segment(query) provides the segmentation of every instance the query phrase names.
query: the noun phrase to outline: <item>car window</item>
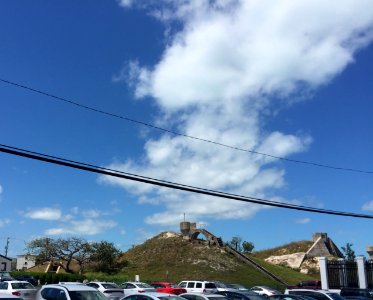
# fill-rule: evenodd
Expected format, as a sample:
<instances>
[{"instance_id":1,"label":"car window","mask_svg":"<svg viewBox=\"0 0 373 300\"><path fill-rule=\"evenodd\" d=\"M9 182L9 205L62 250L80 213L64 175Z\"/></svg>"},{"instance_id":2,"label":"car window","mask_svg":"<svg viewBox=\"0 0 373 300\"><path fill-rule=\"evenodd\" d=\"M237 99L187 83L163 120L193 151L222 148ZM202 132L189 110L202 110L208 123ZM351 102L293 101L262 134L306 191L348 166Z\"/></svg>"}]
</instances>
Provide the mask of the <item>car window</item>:
<instances>
[{"instance_id":1,"label":"car window","mask_svg":"<svg viewBox=\"0 0 373 300\"><path fill-rule=\"evenodd\" d=\"M201 282L197 282L196 284L196 288L202 288L202 283Z\"/></svg>"},{"instance_id":2,"label":"car window","mask_svg":"<svg viewBox=\"0 0 373 300\"><path fill-rule=\"evenodd\" d=\"M12 288L15 289L33 289L34 287L34 286L27 282L18 282L14 283L11 283Z\"/></svg>"},{"instance_id":3,"label":"car window","mask_svg":"<svg viewBox=\"0 0 373 300\"><path fill-rule=\"evenodd\" d=\"M106 289L120 288L116 285L117 284L112 283L102 283L102 286Z\"/></svg>"},{"instance_id":4,"label":"car window","mask_svg":"<svg viewBox=\"0 0 373 300\"><path fill-rule=\"evenodd\" d=\"M128 296L124 299L129 300L137 300L137 295L131 295L129 296Z\"/></svg>"},{"instance_id":5,"label":"car window","mask_svg":"<svg viewBox=\"0 0 373 300\"><path fill-rule=\"evenodd\" d=\"M87 287L88 286L95 288L98 288L100 286L98 284L94 283L87 283Z\"/></svg>"},{"instance_id":6,"label":"car window","mask_svg":"<svg viewBox=\"0 0 373 300\"><path fill-rule=\"evenodd\" d=\"M187 294L189 295L182 295L182 299L183 298L190 300L195 300L196 299L195 295L191 295Z\"/></svg>"},{"instance_id":7,"label":"car window","mask_svg":"<svg viewBox=\"0 0 373 300\"><path fill-rule=\"evenodd\" d=\"M186 282L181 282L179 285L179 287L184 288L186 287Z\"/></svg>"},{"instance_id":8,"label":"car window","mask_svg":"<svg viewBox=\"0 0 373 300\"><path fill-rule=\"evenodd\" d=\"M211 288L209 289L213 288L212 289L216 288L216 285L214 283L208 282L205 284L205 288Z\"/></svg>"},{"instance_id":9,"label":"car window","mask_svg":"<svg viewBox=\"0 0 373 300\"><path fill-rule=\"evenodd\" d=\"M205 298L201 296L196 295L195 297L197 297L194 299L199 300L205 300Z\"/></svg>"},{"instance_id":10,"label":"car window","mask_svg":"<svg viewBox=\"0 0 373 300\"><path fill-rule=\"evenodd\" d=\"M137 295L137 300L153 300L151 297L143 295Z\"/></svg>"},{"instance_id":11,"label":"car window","mask_svg":"<svg viewBox=\"0 0 373 300\"><path fill-rule=\"evenodd\" d=\"M0 282L0 289L2 290L6 290L8 286L8 283L6 282Z\"/></svg>"},{"instance_id":12,"label":"car window","mask_svg":"<svg viewBox=\"0 0 373 300\"><path fill-rule=\"evenodd\" d=\"M136 286L132 284L128 283L127 283L125 284L124 284L123 288L126 289L131 289L136 288Z\"/></svg>"},{"instance_id":13,"label":"car window","mask_svg":"<svg viewBox=\"0 0 373 300\"><path fill-rule=\"evenodd\" d=\"M194 288L194 282L188 282L187 287L188 288Z\"/></svg>"},{"instance_id":14,"label":"car window","mask_svg":"<svg viewBox=\"0 0 373 300\"><path fill-rule=\"evenodd\" d=\"M137 286L140 288L154 288L152 286L146 283L137 283Z\"/></svg>"},{"instance_id":15,"label":"car window","mask_svg":"<svg viewBox=\"0 0 373 300\"><path fill-rule=\"evenodd\" d=\"M97 291L69 291L69 295L71 299L72 300L107 300L106 296L105 296L101 293ZM62 299L57 299L60 300L64 300Z\"/></svg>"}]
</instances>

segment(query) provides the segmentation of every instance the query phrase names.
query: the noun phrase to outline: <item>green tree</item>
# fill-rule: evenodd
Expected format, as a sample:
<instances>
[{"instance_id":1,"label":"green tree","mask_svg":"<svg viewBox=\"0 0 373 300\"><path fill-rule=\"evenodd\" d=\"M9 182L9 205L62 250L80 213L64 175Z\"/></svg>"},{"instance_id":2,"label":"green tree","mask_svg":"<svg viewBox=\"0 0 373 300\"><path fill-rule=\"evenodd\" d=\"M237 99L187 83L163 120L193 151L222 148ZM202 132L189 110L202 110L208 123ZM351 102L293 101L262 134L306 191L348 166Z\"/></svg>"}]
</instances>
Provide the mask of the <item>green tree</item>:
<instances>
[{"instance_id":1,"label":"green tree","mask_svg":"<svg viewBox=\"0 0 373 300\"><path fill-rule=\"evenodd\" d=\"M243 241L242 244L243 252L246 253L250 253L252 252L254 248L254 244L251 242Z\"/></svg>"},{"instance_id":2,"label":"green tree","mask_svg":"<svg viewBox=\"0 0 373 300\"><path fill-rule=\"evenodd\" d=\"M344 258L348 261L354 261L356 256L354 250L352 248L353 244L351 243L346 243L346 246L342 246L341 248L344 254Z\"/></svg>"},{"instance_id":3,"label":"green tree","mask_svg":"<svg viewBox=\"0 0 373 300\"><path fill-rule=\"evenodd\" d=\"M238 236L234 236L229 243L230 246L236 250L241 252L242 251L242 247L241 242L242 242L242 238Z\"/></svg>"},{"instance_id":4,"label":"green tree","mask_svg":"<svg viewBox=\"0 0 373 300\"><path fill-rule=\"evenodd\" d=\"M94 270L107 273L113 273L118 271L125 266L125 262L120 262L120 257L121 251L115 247L113 243L105 241L100 241L102 242L97 242L92 244L93 253L91 257L92 266Z\"/></svg>"}]
</instances>

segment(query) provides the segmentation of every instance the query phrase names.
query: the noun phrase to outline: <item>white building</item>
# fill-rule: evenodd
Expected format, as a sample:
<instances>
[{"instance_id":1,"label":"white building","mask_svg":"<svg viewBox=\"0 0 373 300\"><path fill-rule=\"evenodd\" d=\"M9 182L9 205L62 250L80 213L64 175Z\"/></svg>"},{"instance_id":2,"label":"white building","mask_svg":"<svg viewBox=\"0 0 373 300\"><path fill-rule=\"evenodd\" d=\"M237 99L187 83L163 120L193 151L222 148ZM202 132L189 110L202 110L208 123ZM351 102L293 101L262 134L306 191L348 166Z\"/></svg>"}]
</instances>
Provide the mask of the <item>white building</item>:
<instances>
[{"instance_id":1,"label":"white building","mask_svg":"<svg viewBox=\"0 0 373 300\"><path fill-rule=\"evenodd\" d=\"M10 272L11 270L11 265L12 259L2 255L0 255L0 271Z\"/></svg>"},{"instance_id":2,"label":"white building","mask_svg":"<svg viewBox=\"0 0 373 300\"><path fill-rule=\"evenodd\" d=\"M34 266L35 266L35 256L31 255L17 255L17 261L16 268L17 270L21 270L28 269Z\"/></svg>"}]
</instances>

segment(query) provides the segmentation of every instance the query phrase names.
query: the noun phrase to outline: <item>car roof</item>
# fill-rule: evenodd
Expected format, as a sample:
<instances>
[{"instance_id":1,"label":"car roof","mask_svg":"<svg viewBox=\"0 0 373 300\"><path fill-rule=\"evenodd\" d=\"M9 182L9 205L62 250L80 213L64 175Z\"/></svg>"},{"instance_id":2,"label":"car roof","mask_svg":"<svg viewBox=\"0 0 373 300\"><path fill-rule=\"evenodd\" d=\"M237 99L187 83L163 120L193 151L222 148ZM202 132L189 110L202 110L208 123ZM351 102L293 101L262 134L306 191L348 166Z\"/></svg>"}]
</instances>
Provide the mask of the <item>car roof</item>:
<instances>
[{"instance_id":1,"label":"car roof","mask_svg":"<svg viewBox=\"0 0 373 300\"><path fill-rule=\"evenodd\" d=\"M30 283L28 281L20 280L11 280L6 282L10 283Z\"/></svg>"},{"instance_id":2,"label":"car roof","mask_svg":"<svg viewBox=\"0 0 373 300\"><path fill-rule=\"evenodd\" d=\"M97 290L93 288L83 284L79 283L72 283L72 282L70 283L51 284L44 285L42 288L53 287L59 287L59 288L63 287L67 289L69 291L79 291L83 290L92 291L97 291Z\"/></svg>"}]
</instances>

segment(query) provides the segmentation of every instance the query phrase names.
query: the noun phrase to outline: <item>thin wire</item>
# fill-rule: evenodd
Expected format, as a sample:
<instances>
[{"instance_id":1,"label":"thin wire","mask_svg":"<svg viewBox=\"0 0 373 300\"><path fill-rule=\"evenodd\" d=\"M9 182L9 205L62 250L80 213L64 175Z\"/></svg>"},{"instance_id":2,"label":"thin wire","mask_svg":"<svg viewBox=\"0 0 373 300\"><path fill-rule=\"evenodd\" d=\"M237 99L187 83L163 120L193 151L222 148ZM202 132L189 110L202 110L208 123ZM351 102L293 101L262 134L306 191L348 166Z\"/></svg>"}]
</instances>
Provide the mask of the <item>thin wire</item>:
<instances>
[{"instance_id":1,"label":"thin wire","mask_svg":"<svg viewBox=\"0 0 373 300\"><path fill-rule=\"evenodd\" d=\"M341 167L307 161L286 158L256 151L233 146L206 139L184 134L174 131L153 125L152 124L137 120L124 116L115 114L81 104L77 102L58 96L36 89L14 82L4 79L0 78L1 82L34 92L72 105L98 113L117 118L127 121L135 123L178 136L186 137L187 138L209 143L231 149L277 159L288 162L297 163L319 167L331 169L336 170L353 172L369 174L373 174L373 171L370 171L353 168Z\"/></svg>"},{"instance_id":2,"label":"thin wire","mask_svg":"<svg viewBox=\"0 0 373 300\"><path fill-rule=\"evenodd\" d=\"M324 214L362 218L373 219L373 215L361 214L346 212L322 209L291 204L284 203L253 197L233 194L187 185L157 179L106 168L53 156L10 146L6 145L0 144L0 152L6 153L59 165L101 174L130 180L164 187L189 192L229 199L269 206L291 209Z\"/></svg>"}]
</instances>

